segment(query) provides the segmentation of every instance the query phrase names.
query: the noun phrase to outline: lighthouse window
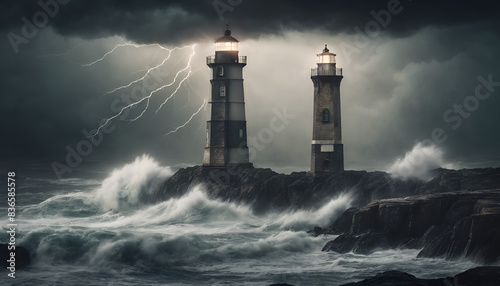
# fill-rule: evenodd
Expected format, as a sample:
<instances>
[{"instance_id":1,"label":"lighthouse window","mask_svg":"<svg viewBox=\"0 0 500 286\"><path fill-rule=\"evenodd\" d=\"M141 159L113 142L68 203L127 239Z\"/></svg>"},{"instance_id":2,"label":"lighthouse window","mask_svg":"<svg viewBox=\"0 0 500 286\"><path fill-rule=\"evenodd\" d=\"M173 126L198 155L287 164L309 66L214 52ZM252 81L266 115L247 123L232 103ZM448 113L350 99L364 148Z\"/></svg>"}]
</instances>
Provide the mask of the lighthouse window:
<instances>
[{"instance_id":1,"label":"lighthouse window","mask_svg":"<svg viewBox=\"0 0 500 286\"><path fill-rule=\"evenodd\" d=\"M226 95L226 88L224 84L220 85L220 95L221 97L225 97Z\"/></svg>"},{"instance_id":2,"label":"lighthouse window","mask_svg":"<svg viewBox=\"0 0 500 286\"><path fill-rule=\"evenodd\" d=\"M241 127L239 130L239 137L242 138L243 138L243 130Z\"/></svg>"},{"instance_id":3,"label":"lighthouse window","mask_svg":"<svg viewBox=\"0 0 500 286\"><path fill-rule=\"evenodd\" d=\"M217 71L217 75L220 77L224 76L224 70L223 66L218 66Z\"/></svg>"},{"instance_id":4,"label":"lighthouse window","mask_svg":"<svg viewBox=\"0 0 500 286\"><path fill-rule=\"evenodd\" d=\"M328 109L324 109L322 112L322 121L323 123L327 123L330 122L330 111Z\"/></svg>"},{"instance_id":5,"label":"lighthouse window","mask_svg":"<svg viewBox=\"0 0 500 286\"><path fill-rule=\"evenodd\" d=\"M334 152L334 145L330 144L322 144L320 148L320 151L323 152Z\"/></svg>"}]
</instances>

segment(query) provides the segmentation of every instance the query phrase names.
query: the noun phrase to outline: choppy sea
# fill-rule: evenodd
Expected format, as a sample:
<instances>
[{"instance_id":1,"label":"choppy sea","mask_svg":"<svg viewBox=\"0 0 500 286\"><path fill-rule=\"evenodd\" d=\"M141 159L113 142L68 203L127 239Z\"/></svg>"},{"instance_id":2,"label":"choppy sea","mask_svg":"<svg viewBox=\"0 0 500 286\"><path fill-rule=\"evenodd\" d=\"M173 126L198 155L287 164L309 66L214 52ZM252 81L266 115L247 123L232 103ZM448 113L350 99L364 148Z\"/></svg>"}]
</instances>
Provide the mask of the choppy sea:
<instances>
[{"instance_id":1,"label":"choppy sea","mask_svg":"<svg viewBox=\"0 0 500 286\"><path fill-rule=\"evenodd\" d=\"M16 245L24 246L31 252L32 262L30 266L16 271L15 279L8 277L5 269L0 272L0 285L267 285L275 283L287 283L297 285L338 285L361 280L387 270L398 270L410 273L420 278L434 278L451 276L476 266L469 262L416 258L418 251L405 249L377 251L370 255L326 253L320 250L333 236L311 237L305 232L315 226L328 226L336 214L349 207L351 195L333 196L318 208L256 215L248 205L239 205L207 198L201 184L182 197L150 204L141 201L141 194L154 192L173 172L171 167L160 166L153 158L141 157L128 164L114 168L101 164L97 167L90 167L84 175L59 180L44 166L28 164L16 173ZM0 214L3 230L0 234L0 242L7 243L7 191L6 187L0 205ZM6 178L8 169L1 174Z\"/></svg>"}]
</instances>

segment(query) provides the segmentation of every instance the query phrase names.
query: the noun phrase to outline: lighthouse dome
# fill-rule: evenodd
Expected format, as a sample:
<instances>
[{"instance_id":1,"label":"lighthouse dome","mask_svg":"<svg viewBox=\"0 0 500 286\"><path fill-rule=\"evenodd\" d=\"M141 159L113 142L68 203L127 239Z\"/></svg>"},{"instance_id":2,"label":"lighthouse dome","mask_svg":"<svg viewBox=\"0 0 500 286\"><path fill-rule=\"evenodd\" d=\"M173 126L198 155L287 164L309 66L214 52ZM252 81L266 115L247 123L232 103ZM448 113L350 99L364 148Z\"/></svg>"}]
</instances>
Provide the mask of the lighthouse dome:
<instances>
[{"instance_id":1,"label":"lighthouse dome","mask_svg":"<svg viewBox=\"0 0 500 286\"><path fill-rule=\"evenodd\" d=\"M231 32L228 28L224 33L224 36L220 37L215 41L216 45L216 51L238 51L239 49L238 40L231 36Z\"/></svg>"}]
</instances>

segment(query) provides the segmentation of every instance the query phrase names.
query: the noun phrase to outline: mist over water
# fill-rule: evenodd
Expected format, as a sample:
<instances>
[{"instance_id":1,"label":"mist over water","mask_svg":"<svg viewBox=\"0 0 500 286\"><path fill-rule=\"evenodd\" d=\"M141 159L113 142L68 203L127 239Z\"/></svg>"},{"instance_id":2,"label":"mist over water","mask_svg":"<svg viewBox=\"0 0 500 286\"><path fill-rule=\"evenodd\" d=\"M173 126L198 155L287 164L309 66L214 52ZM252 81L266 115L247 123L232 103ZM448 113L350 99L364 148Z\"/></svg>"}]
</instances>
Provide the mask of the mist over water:
<instances>
[{"instance_id":1,"label":"mist over water","mask_svg":"<svg viewBox=\"0 0 500 286\"><path fill-rule=\"evenodd\" d=\"M472 267L472 263L452 262L415 258L418 250L385 251L368 256L349 254L326 253L319 250L335 236L310 236L305 232L316 226L327 227L352 203L353 195L347 192L330 198L315 208L255 215L249 205L230 203L208 198L201 184L182 196L153 204L147 199L172 173L169 167L160 166L152 157L144 156L115 170L100 183L92 179L74 179L58 182L33 178L25 181L34 182L45 192L30 193L28 189L20 189L20 197L26 191L32 203L18 206L18 244L27 247L32 253L32 266L18 273L16 282L36 284L67 284L77 280L82 284L154 285L167 283L177 285L195 285L228 283L232 285L266 285L279 282L286 282L297 285L322 285L325 280L345 283L389 269L397 269L428 277L452 275ZM1 232L0 241L7 241L6 232ZM428 265L432 270L422 273Z\"/></svg>"}]
</instances>

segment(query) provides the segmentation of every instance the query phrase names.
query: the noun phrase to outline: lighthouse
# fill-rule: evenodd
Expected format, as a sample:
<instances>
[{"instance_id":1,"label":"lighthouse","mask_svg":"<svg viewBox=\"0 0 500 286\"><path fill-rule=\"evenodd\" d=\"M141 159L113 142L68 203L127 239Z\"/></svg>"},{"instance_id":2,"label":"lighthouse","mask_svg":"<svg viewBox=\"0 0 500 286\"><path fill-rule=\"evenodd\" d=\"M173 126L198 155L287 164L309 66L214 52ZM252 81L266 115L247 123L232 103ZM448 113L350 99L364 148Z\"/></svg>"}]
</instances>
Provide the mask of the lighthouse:
<instances>
[{"instance_id":1,"label":"lighthouse","mask_svg":"<svg viewBox=\"0 0 500 286\"><path fill-rule=\"evenodd\" d=\"M343 147L341 129L340 83L343 77L342 70L336 67L335 58L335 54L329 52L326 44L323 53L317 54L317 66L311 70L311 77L314 87L313 120L313 129L311 155L311 173L337 173L344 171Z\"/></svg>"},{"instance_id":2,"label":"lighthouse","mask_svg":"<svg viewBox=\"0 0 500 286\"><path fill-rule=\"evenodd\" d=\"M247 136L243 80L243 69L247 61L246 56L239 56L239 41L231 35L231 31L227 29L222 37L218 38L215 42L215 55L206 57L207 63L211 70L211 94L209 104L209 118L207 122L206 139L206 146L204 150L203 166L208 167L227 167L233 165L249 165L249 155L247 143Z\"/></svg>"}]
</instances>

